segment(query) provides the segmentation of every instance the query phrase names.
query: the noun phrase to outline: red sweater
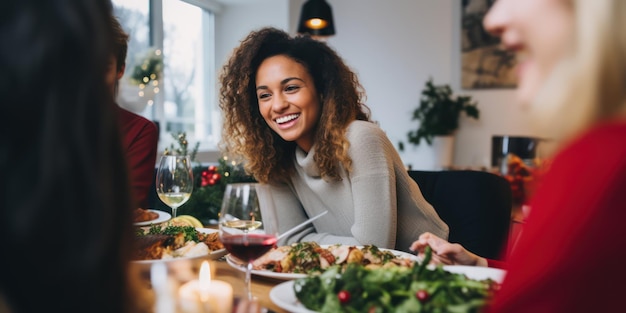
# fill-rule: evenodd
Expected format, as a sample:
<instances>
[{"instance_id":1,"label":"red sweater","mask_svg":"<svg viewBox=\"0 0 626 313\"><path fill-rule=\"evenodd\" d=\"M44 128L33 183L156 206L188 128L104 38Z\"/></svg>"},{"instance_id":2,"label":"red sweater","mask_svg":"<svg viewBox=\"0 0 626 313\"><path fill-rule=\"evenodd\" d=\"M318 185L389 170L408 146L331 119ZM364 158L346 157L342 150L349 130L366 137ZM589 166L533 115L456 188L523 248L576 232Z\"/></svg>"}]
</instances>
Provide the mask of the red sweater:
<instances>
[{"instance_id":1,"label":"red sweater","mask_svg":"<svg viewBox=\"0 0 626 313\"><path fill-rule=\"evenodd\" d=\"M131 189L138 208L149 208L149 197L154 177L154 172L156 160L158 140L158 130L155 124L149 120L141 116L119 107L119 119L123 145L125 151L129 172Z\"/></svg>"},{"instance_id":2,"label":"red sweater","mask_svg":"<svg viewBox=\"0 0 626 313\"><path fill-rule=\"evenodd\" d=\"M554 159L531 203L532 209L519 241L511 255L506 266L508 271L500 291L496 295L488 312L612 312L625 309L622 282L626 281L626 203L626 122L622 121L599 125L567 146Z\"/></svg>"}]
</instances>

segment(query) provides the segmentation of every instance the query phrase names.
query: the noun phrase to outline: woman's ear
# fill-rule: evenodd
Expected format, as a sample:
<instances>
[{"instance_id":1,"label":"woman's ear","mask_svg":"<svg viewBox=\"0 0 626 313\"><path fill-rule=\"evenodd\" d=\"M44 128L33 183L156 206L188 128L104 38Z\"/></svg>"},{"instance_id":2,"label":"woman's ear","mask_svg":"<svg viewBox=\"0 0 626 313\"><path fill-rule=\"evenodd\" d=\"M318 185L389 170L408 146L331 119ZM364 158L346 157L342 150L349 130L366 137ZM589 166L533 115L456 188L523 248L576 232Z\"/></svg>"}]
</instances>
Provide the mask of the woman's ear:
<instances>
[{"instance_id":1,"label":"woman's ear","mask_svg":"<svg viewBox=\"0 0 626 313\"><path fill-rule=\"evenodd\" d=\"M117 80L120 80L123 76L125 72L125 64L121 66L119 71L117 72L116 77Z\"/></svg>"}]
</instances>

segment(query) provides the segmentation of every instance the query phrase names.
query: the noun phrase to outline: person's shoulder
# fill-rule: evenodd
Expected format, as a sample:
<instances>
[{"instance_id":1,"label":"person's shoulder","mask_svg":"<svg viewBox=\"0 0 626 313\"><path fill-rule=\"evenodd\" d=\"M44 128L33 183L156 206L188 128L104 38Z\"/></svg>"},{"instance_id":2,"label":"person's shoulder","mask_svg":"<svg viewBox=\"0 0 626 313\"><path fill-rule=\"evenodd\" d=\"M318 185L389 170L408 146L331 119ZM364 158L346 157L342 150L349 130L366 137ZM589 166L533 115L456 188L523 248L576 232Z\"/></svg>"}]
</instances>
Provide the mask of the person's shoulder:
<instances>
[{"instance_id":1,"label":"person's shoulder","mask_svg":"<svg viewBox=\"0 0 626 313\"><path fill-rule=\"evenodd\" d=\"M121 107L118 106L119 117L121 122L123 123L127 123L145 125L151 125L155 127L156 130L156 125L150 120L138 114Z\"/></svg>"},{"instance_id":2,"label":"person's shoulder","mask_svg":"<svg viewBox=\"0 0 626 313\"><path fill-rule=\"evenodd\" d=\"M611 151L613 155L626 153L626 147L623 143L626 136L626 120L617 120L597 124L593 126L573 140L563 150L561 154L569 154L573 153L578 154L583 153L586 155L595 155L599 153L602 154Z\"/></svg>"},{"instance_id":3,"label":"person's shoulder","mask_svg":"<svg viewBox=\"0 0 626 313\"><path fill-rule=\"evenodd\" d=\"M626 146L623 139L626 138L626 121L613 121L594 125L576 138L572 140L559 151L549 163L552 170L560 175L575 175L579 177L615 177L619 176L618 172L626 174Z\"/></svg>"},{"instance_id":4,"label":"person's shoulder","mask_svg":"<svg viewBox=\"0 0 626 313\"><path fill-rule=\"evenodd\" d=\"M598 140L604 140L611 141L617 139L623 139L626 134L626 119L622 119L618 120L614 120L601 123L592 128L583 138L588 140L594 142Z\"/></svg>"},{"instance_id":5,"label":"person's shoulder","mask_svg":"<svg viewBox=\"0 0 626 313\"><path fill-rule=\"evenodd\" d=\"M384 146L389 144L389 140L386 134L380 126L374 122L368 121L354 120L348 127L346 137L352 147L369 147L373 149L378 146Z\"/></svg>"},{"instance_id":6,"label":"person's shoulder","mask_svg":"<svg viewBox=\"0 0 626 313\"><path fill-rule=\"evenodd\" d=\"M360 120L355 120L348 125L347 132L349 138L356 136L377 136L384 135L384 131L380 127L380 126L373 122Z\"/></svg>"}]
</instances>

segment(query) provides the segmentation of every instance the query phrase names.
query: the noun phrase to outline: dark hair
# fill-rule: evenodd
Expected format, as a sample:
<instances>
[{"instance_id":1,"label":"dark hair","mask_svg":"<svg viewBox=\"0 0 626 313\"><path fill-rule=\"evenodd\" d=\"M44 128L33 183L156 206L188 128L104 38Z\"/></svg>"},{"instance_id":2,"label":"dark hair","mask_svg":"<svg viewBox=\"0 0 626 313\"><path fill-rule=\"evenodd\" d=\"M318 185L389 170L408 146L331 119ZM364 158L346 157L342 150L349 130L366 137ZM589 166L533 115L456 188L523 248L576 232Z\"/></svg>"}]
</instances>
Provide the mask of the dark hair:
<instances>
[{"instance_id":1,"label":"dark hair","mask_svg":"<svg viewBox=\"0 0 626 313\"><path fill-rule=\"evenodd\" d=\"M113 53L116 59L117 66L116 69L117 72L121 71L125 64L127 53L129 36L124 30L116 17L112 15L111 18L113 41Z\"/></svg>"},{"instance_id":2,"label":"dark hair","mask_svg":"<svg viewBox=\"0 0 626 313\"><path fill-rule=\"evenodd\" d=\"M345 137L345 132L350 122L357 120L369 120L369 110L362 102L365 94L356 74L350 69L336 52L325 43L306 36L291 37L283 31L273 28L263 28L248 35L234 52L231 58L225 66L221 75L221 97L220 106L224 114L223 148L228 152L246 159L246 168L257 180L264 182L286 178L293 170L293 155L296 147L295 143L285 141L269 128L260 113L256 93L256 74L260 65L265 59L277 55L284 55L303 65L312 77L321 101L321 115L315 131L316 152L314 158L322 176L331 179L339 179L340 163L346 170L350 170L351 160L347 154L348 143Z\"/></svg>"},{"instance_id":3,"label":"dark hair","mask_svg":"<svg viewBox=\"0 0 626 313\"><path fill-rule=\"evenodd\" d=\"M19 0L3 5L0 22L0 42L12 44L0 45L0 89L1 117L20 127L9 130L4 122L3 138L0 142L0 163L2 202L0 206L0 245L4 253L0 260L0 299L14 312L58 311L63 312L134 312L127 268L134 239L131 222L131 200L113 97L105 82L105 73L112 45L111 4L109 0Z\"/></svg>"}]
</instances>

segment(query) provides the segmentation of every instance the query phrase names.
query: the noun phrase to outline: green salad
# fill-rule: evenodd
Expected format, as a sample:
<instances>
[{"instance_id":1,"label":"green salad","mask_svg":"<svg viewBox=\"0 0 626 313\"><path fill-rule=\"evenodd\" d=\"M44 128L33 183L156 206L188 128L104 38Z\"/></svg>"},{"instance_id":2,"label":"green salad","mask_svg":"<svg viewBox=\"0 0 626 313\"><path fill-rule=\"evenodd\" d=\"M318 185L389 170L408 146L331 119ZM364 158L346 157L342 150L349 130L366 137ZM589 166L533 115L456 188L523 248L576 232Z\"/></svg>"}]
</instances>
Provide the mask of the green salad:
<instances>
[{"instance_id":1,"label":"green salad","mask_svg":"<svg viewBox=\"0 0 626 313\"><path fill-rule=\"evenodd\" d=\"M430 262L431 252L427 249L425 259L421 264L417 262L411 267L401 267L366 269L363 265L351 264L346 267L334 266L319 275L311 275L294 281L294 292L299 301L308 309L324 313L355 312L381 313L386 312L479 312L486 303L493 291L499 287L498 283L490 279L482 280L475 280L469 279L464 275L445 271L440 265L432 269L425 266Z\"/></svg>"},{"instance_id":2,"label":"green salad","mask_svg":"<svg viewBox=\"0 0 626 313\"><path fill-rule=\"evenodd\" d=\"M193 226L179 226L169 225L163 228L158 225L152 225L147 232L143 229L139 228L135 232L137 236L152 235L168 235L175 236L181 233L184 235L184 242L190 241L199 242L202 241L199 239L198 232Z\"/></svg>"}]
</instances>

